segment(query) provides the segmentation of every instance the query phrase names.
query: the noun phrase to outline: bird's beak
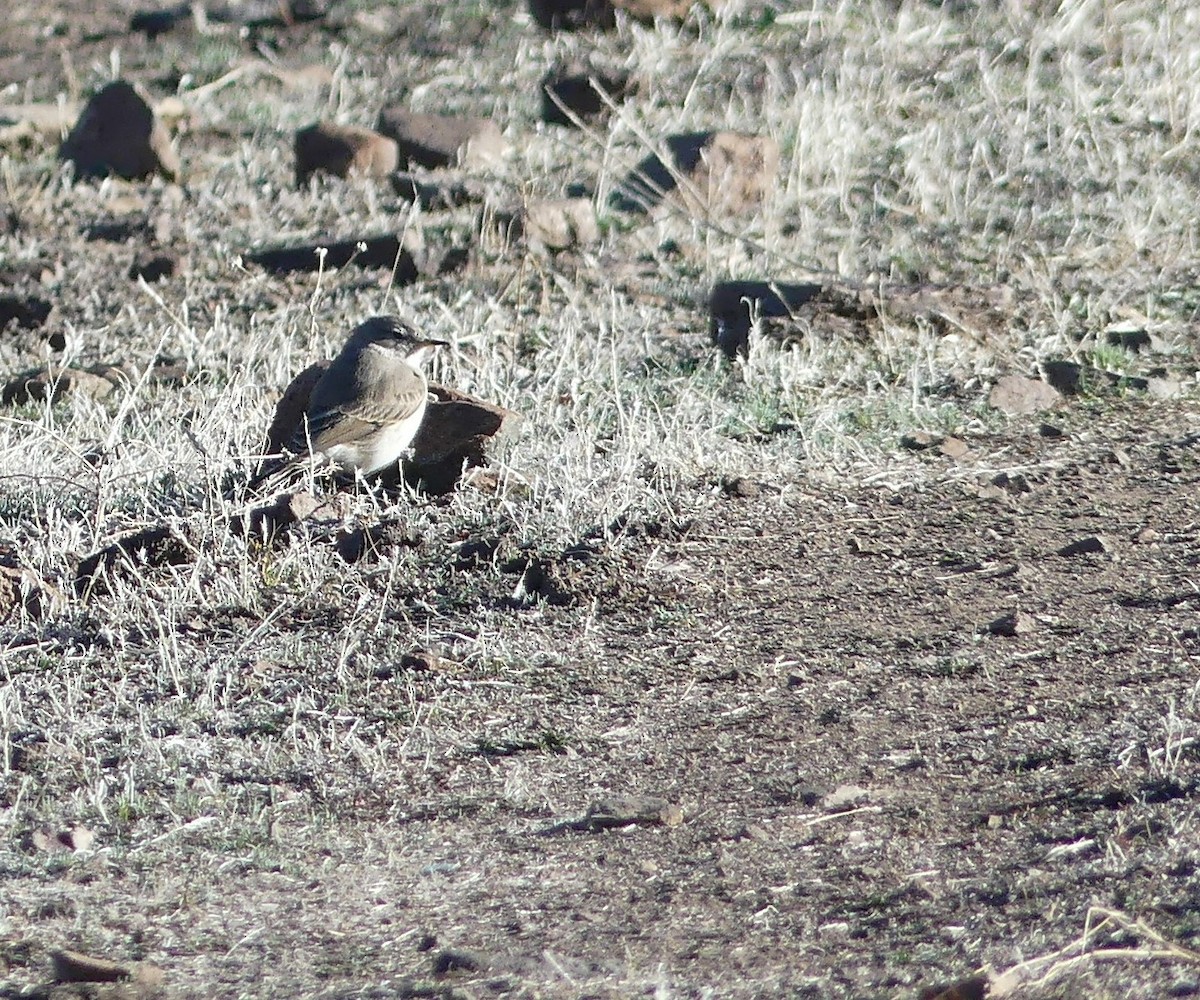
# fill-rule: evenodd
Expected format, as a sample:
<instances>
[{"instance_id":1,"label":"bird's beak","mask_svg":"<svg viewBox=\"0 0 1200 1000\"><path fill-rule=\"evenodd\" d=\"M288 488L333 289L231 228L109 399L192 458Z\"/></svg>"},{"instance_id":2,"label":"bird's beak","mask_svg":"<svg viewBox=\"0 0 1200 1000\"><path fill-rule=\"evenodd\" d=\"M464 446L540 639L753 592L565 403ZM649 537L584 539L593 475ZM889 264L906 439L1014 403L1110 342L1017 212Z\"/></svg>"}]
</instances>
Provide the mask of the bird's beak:
<instances>
[{"instance_id":1,"label":"bird's beak","mask_svg":"<svg viewBox=\"0 0 1200 1000\"><path fill-rule=\"evenodd\" d=\"M407 359L410 363L419 364L423 363L432 353L437 348L450 346L448 342L440 340L426 339L418 342L408 353Z\"/></svg>"}]
</instances>

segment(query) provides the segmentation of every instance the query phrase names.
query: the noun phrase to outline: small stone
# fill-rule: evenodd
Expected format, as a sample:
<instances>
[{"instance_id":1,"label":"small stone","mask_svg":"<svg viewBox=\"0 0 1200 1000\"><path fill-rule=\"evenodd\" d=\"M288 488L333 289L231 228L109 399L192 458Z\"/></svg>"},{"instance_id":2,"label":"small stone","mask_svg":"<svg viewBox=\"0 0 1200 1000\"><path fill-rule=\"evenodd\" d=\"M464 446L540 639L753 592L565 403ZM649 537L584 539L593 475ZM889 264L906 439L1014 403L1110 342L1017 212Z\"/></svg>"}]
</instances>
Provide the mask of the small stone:
<instances>
[{"instance_id":1,"label":"small stone","mask_svg":"<svg viewBox=\"0 0 1200 1000\"><path fill-rule=\"evenodd\" d=\"M771 836L764 828L757 824L750 823L743 826L736 835L736 839L746 839L758 842L768 842L772 839Z\"/></svg>"},{"instance_id":2,"label":"small stone","mask_svg":"<svg viewBox=\"0 0 1200 1000\"><path fill-rule=\"evenodd\" d=\"M1058 360L1043 362L1042 369L1046 382L1064 395L1075 395L1087 388L1097 388L1097 378L1099 371L1074 362Z\"/></svg>"},{"instance_id":3,"label":"small stone","mask_svg":"<svg viewBox=\"0 0 1200 1000\"><path fill-rule=\"evenodd\" d=\"M661 825L671 827L681 825L684 817L680 807L656 796L640 795L611 796L594 801L589 807L580 825L584 829L593 831L635 825Z\"/></svg>"},{"instance_id":4,"label":"small stone","mask_svg":"<svg viewBox=\"0 0 1200 1000\"><path fill-rule=\"evenodd\" d=\"M985 1000L990 990L990 984L987 976L974 976L951 984L933 986L922 990L919 996L919 1000Z\"/></svg>"},{"instance_id":5,"label":"small stone","mask_svg":"<svg viewBox=\"0 0 1200 1000\"><path fill-rule=\"evenodd\" d=\"M635 19L648 24L659 18L677 20L684 19L696 0L612 0L614 7Z\"/></svg>"},{"instance_id":6,"label":"small stone","mask_svg":"<svg viewBox=\"0 0 1200 1000\"><path fill-rule=\"evenodd\" d=\"M400 662L401 670L420 672L435 671L442 668L443 660L436 652L429 650L420 650L402 655Z\"/></svg>"},{"instance_id":7,"label":"small stone","mask_svg":"<svg viewBox=\"0 0 1200 1000\"><path fill-rule=\"evenodd\" d=\"M61 983L102 983L127 982L137 988L135 995L143 997L150 996L162 986L165 976L159 967L147 962L120 963L68 950L57 950L52 953L51 962L54 981Z\"/></svg>"},{"instance_id":8,"label":"small stone","mask_svg":"<svg viewBox=\"0 0 1200 1000\"><path fill-rule=\"evenodd\" d=\"M35 329L44 325L49 317L53 307L50 301L39 297L16 294L0 294L0 330L4 330L11 325L19 329Z\"/></svg>"},{"instance_id":9,"label":"small stone","mask_svg":"<svg viewBox=\"0 0 1200 1000\"><path fill-rule=\"evenodd\" d=\"M84 368L69 368L51 364L44 368L30 370L16 376L7 383L0 394L0 401L5 405L22 405L33 402L57 403L68 395L80 395L98 399L106 397L117 387L130 384L129 372L117 365L95 365Z\"/></svg>"},{"instance_id":10,"label":"small stone","mask_svg":"<svg viewBox=\"0 0 1200 1000\"><path fill-rule=\"evenodd\" d=\"M536 23L546 30L580 30L588 28L607 30L615 27L615 8L610 0L529 0L530 11Z\"/></svg>"},{"instance_id":11,"label":"small stone","mask_svg":"<svg viewBox=\"0 0 1200 1000\"><path fill-rule=\"evenodd\" d=\"M129 22L129 31L134 32L142 32L150 39L154 39L175 29L185 27L193 23L190 3L180 3L170 7L158 9L147 9L135 11Z\"/></svg>"},{"instance_id":12,"label":"small stone","mask_svg":"<svg viewBox=\"0 0 1200 1000\"><path fill-rule=\"evenodd\" d=\"M939 450L942 455L956 460L965 457L970 451L969 446L963 441L956 437L951 436L944 439L939 446Z\"/></svg>"},{"instance_id":13,"label":"small stone","mask_svg":"<svg viewBox=\"0 0 1200 1000\"><path fill-rule=\"evenodd\" d=\"M424 207L433 209L452 208L467 204L482 202L487 195L484 187L468 178L456 181L429 180L409 172L394 172L390 178L394 193L404 201L420 203Z\"/></svg>"},{"instance_id":14,"label":"small stone","mask_svg":"<svg viewBox=\"0 0 1200 1000\"><path fill-rule=\"evenodd\" d=\"M1124 375L1064 360L1042 362L1042 369L1047 381L1065 395L1092 394L1116 390L1150 391L1150 380L1140 376Z\"/></svg>"},{"instance_id":15,"label":"small stone","mask_svg":"<svg viewBox=\"0 0 1200 1000\"><path fill-rule=\"evenodd\" d=\"M111 173L129 180L144 179L158 172L175 181L180 175L180 162L171 145L169 137L147 100L128 82L119 80L107 85L88 101L74 127L60 148L60 158L73 163L79 176L101 176Z\"/></svg>"},{"instance_id":16,"label":"small stone","mask_svg":"<svg viewBox=\"0 0 1200 1000\"><path fill-rule=\"evenodd\" d=\"M594 204L587 198L560 199L532 201L519 210L495 213L498 226L511 238L522 237L532 249L559 251L596 242L600 235Z\"/></svg>"},{"instance_id":17,"label":"small stone","mask_svg":"<svg viewBox=\"0 0 1200 1000\"><path fill-rule=\"evenodd\" d=\"M601 95L601 90L613 103L619 103L632 94L635 88L630 75L622 71L606 72L590 68L577 62L552 69L541 81L542 107L542 118L546 123L570 127L575 126L577 120L586 122L605 118L610 106Z\"/></svg>"},{"instance_id":18,"label":"small stone","mask_svg":"<svg viewBox=\"0 0 1200 1000\"><path fill-rule=\"evenodd\" d=\"M1059 427L1055 425L1047 423L1043 423L1039 425L1038 432L1040 436L1049 439L1057 439L1065 436L1065 432Z\"/></svg>"},{"instance_id":19,"label":"small stone","mask_svg":"<svg viewBox=\"0 0 1200 1000\"><path fill-rule=\"evenodd\" d=\"M1061 405L1063 401L1062 395L1052 386L1040 380L1016 375L1006 375L999 379L988 395L988 404L1010 415L1022 415L1035 413Z\"/></svg>"},{"instance_id":20,"label":"small stone","mask_svg":"<svg viewBox=\"0 0 1200 1000\"><path fill-rule=\"evenodd\" d=\"M1105 340L1109 346L1117 347L1135 353L1152 350L1155 346L1154 339L1150 333L1140 324L1129 321L1123 321L1109 325L1104 332Z\"/></svg>"},{"instance_id":21,"label":"small stone","mask_svg":"<svg viewBox=\"0 0 1200 1000\"><path fill-rule=\"evenodd\" d=\"M1002 828L1004 824L1004 820L1003 816L996 814L990 814L987 818L987 827L990 829L998 829Z\"/></svg>"},{"instance_id":22,"label":"small stone","mask_svg":"<svg viewBox=\"0 0 1200 1000\"><path fill-rule=\"evenodd\" d=\"M870 798L870 791L863 787L852 784L845 784L839 786L824 796L821 805L830 812L841 812L862 804Z\"/></svg>"},{"instance_id":23,"label":"small stone","mask_svg":"<svg viewBox=\"0 0 1200 1000\"><path fill-rule=\"evenodd\" d=\"M95 834L85 826L78 825L72 828L63 830L56 833L44 828L33 832L31 839L36 849L47 853L80 853L90 849L95 840Z\"/></svg>"},{"instance_id":24,"label":"small stone","mask_svg":"<svg viewBox=\"0 0 1200 1000\"><path fill-rule=\"evenodd\" d=\"M131 280L143 279L148 283L154 283L174 277L179 273L182 267L182 258L173 251L161 251L148 250L138 254L131 264L128 275Z\"/></svg>"},{"instance_id":25,"label":"small stone","mask_svg":"<svg viewBox=\"0 0 1200 1000\"><path fill-rule=\"evenodd\" d=\"M762 492L760 484L746 477L738 476L723 482L722 490L727 496L746 499L754 498L760 496Z\"/></svg>"},{"instance_id":26,"label":"small stone","mask_svg":"<svg viewBox=\"0 0 1200 1000\"><path fill-rule=\"evenodd\" d=\"M234 3L220 3L199 5L183 4L206 30L209 22L222 25L234 25L248 29L271 27L289 27L323 18L328 12L330 0L240 0ZM198 6L200 12L194 13Z\"/></svg>"},{"instance_id":27,"label":"small stone","mask_svg":"<svg viewBox=\"0 0 1200 1000\"><path fill-rule=\"evenodd\" d=\"M491 119L441 116L415 113L399 107L382 109L377 124L378 132L396 142L401 163L433 168L451 166L478 167L492 164L500 160L507 151L508 145L497 125Z\"/></svg>"},{"instance_id":28,"label":"small stone","mask_svg":"<svg viewBox=\"0 0 1200 1000\"><path fill-rule=\"evenodd\" d=\"M348 514L351 498L342 493L336 493L323 500L303 489L276 495L267 503L251 509L240 516L240 521L234 523L234 528L246 536L271 541L291 525L307 522L326 529L343 521Z\"/></svg>"},{"instance_id":29,"label":"small stone","mask_svg":"<svg viewBox=\"0 0 1200 1000\"><path fill-rule=\"evenodd\" d=\"M1181 381L1171 378L1159 376L1146 379L1146 390L1149 396L1158 399L1167 399L1176 397L1182 393L1183 387Z\"/></svg>"},{"instance_id":30,"label":"small stone","mask_svg":"<svg viewBox=\"0 0 1200 1000\"><path fill-rule=\"evenodd\" d=\"M586 29L609 30L615 26L617 11L630 18L649 24L660 18L679 21L685 18L696 0L530 0L530 9L535 21L546 30L582 30ZM716 11L725 5L725 0L707 0L707 5Z\"/></svg>"},{"instance_id":31,"label":"small stone","mask_svg":"<svg viewBox=\"0 0 1200 1000\"><path fill-rule=\"evenodd\" d=\"M148 373L149 379L158 384L178 384L183 382L187 379L189 371L186 359L168 356L157 356L154 361Z\"/></svg>"},{"instance_id":32,"label":"small stone","mask_svg":"<svg viewBox=\"0 0 1200 1000\"><path fill-rule=\"evenodd\" d=\"M379 177L386 176L397 170L399 163L399 148L395 141L369 128L354 126L342 126L327 122L318 122L296 132L294 146L296 169L296 184L303 185L313 173L323 171L342 178L352 174Z\"/></svg>"},{"instance_id":33,"label":"small stone","mask_svg":"<svg viewBox=\"0 0 1200 1000\"><path fill-rule=\"evenodd\" d=\"M799 284L762 280L720 282L713 286L709 302L711 339L730 359L747 350L753 318L790 318L797 309L817 298L823 290L823 285L809 283Z\"/></svg>"},{"instance_id":34,"label":"small stone","mask_svg":"<svg viewBox=\"0 0 1200 1000\"><path fill-rule=\"evenodd\" d=\"M15 615L23 613L38 621L53 612L64 600L63 595L32 570L16 565L8 564L7 560L0 564L0 622L10 621Z\"/></svg>"},{"instance_id":35,"label":"small stone","mask_svg":"<svg viewBox=\"0 0 1200 1000\"><path fill-rule=\"evenodd\" d=\"M193 559L195 548L169 525L160 525L134 532L121 538L83 560L76 571L75 588L79 595L106 588L106 578L118 574L140 575L147 567L173 566L185 564Z\"/></svg>"},{"instance_id":36,"label":"small stone","mask_svg":"<svg viewBox=\"0 0 1200 1000\"><path fill-rule=\"evenodd\" d=\"M628 175L614 196L614 206L626 211L649 212L670 200L688 212L702 217L711 213L745 215L758 211L774 184L781 154L777 143L772 137L732 131L675 134L667 138L666 145L672 163L669 168L658 156L648 157Z\"/></svg>"},{"instance_id":37,"label":"small stone","mask_svg":"<svg viewBox=\"0 0 1200 1000\"><path fill-rule=\"evenodd\" d=\"M1111 552L1111 542L1102 535L1094 535L1071 542L1056 551L1059 556L1070 557L1085 554L1097 554Z\"/></svg>"},{"instance_id":38,"label":"small stone","mask_svg":"<svg viewBox=\"0 0 1200 1000\"><path fill-rule=\"evenodd\" d=\"M944 439L941 435L925 431L918 431L902 435L899 442L902 449L913 451L924 451L941 444Z\"/></svg>"},{"instance_id":39,"label":"small stone","mask_svg":"<svg viewBox=\"0 0 1200 1000\"><path fill-rule=\"evenodd\" d=\"M444 949L434 958L434 975L443 976L453 972L480 972L486 970L491 964L487 955L463 949Z\"/></svg>"},{"instance_id":40,"label":"small stone","mask_svg":"<svg viewBox=\"0 0 1200 1000\"><path fill-rule=\"evenodd\" d=\"M1011 494L1019 494L1032 492L1032 487L1025 476L1018 473L1010 476L1007 472L1000 472L992 479L991 483Z\"/></svg>"},{"instance_id":41,"label":"small stone","mask_svg":"<svg viewBox=\"0 0 1200 1000\"><path fill-rule=\"evenodd\" d=\"M296 272L310 273L353 265L363 268L385 269L393 274L393 284L402 285L416 281L420 274L414 254L400 237L390 234L348 240L308 243L262 250L247 254L246 259L277 275Z\"/></svg>"},{"instance_id":42,"label":"small stone","mask_svg":"<svg viewBox=\"0 0 1200 1000\"><path fill-rule=\"evenodd\" d=\"M1027 613L1018 611L1006 614L994 620L986 627L986 631L994 635L1009 637L1013 637L1031 632L1035 627L1035 620Z\"/></svg>"},{"instance_id":43,"label":"small stone","mask_svg":"<svg viewBox=\"0 0 1200 1000\"><path fill-rule=\"evenodd\" d=\"M405 522L391 519L384 519L374 523L339 532L336 545L338 553L347 563L354 563L370 555L385 559L391 558L395 552L402 548L420 547L421 539L413 534Z\"/></svg>"}]
</instances>

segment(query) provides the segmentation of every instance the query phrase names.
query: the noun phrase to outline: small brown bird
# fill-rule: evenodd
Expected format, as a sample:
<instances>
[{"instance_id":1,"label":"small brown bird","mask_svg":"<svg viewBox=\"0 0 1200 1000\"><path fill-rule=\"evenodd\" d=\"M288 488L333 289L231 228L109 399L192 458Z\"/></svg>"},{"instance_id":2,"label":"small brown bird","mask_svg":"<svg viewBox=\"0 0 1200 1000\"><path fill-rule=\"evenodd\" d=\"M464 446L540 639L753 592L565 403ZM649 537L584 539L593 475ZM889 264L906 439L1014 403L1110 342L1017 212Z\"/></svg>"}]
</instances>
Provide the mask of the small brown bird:
<instances>
[{"instance_id":1,"label":"small brown bird","mask_svg":"<svg viewBox=\"0 0 1200 1000\"><path fill-rule=\"evenodd\" d=\"M428 356L446 342L420 337L410 326L395 316L381 316L368 319L353 330L347 341L313 389L305 416L288 446L304 462L310 454L320 464L368 476L398 462L412 443L424 417L428 398L428 384L421 367Z\"/></svg>"}]
</instances>

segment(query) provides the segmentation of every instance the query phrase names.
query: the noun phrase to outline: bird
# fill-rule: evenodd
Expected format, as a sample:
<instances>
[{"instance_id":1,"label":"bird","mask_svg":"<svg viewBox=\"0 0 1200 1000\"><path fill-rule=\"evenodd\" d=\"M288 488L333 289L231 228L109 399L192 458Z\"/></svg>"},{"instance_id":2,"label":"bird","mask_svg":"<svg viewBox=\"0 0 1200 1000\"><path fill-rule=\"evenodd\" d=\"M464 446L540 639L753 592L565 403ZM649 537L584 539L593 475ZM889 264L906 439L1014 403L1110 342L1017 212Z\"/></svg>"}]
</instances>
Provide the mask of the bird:
<instances>
[{"instance_id":1,"label":"bird","mask_svg":"<svg viewBox=\"0 0 1200 1000\"><path fill-rule=\"evenodd\" d=\"M421 366L434 350L448 343L419 335L414 328L396 316L374 316L358 325L314 386L303 418L286 445L293 458L265 472L258 480L288 472L310 460L315 468L331 467L339 473L368 477L385 469L405 456L421 425L428 403L428 384Z\"/></svg>"}]
</instances>

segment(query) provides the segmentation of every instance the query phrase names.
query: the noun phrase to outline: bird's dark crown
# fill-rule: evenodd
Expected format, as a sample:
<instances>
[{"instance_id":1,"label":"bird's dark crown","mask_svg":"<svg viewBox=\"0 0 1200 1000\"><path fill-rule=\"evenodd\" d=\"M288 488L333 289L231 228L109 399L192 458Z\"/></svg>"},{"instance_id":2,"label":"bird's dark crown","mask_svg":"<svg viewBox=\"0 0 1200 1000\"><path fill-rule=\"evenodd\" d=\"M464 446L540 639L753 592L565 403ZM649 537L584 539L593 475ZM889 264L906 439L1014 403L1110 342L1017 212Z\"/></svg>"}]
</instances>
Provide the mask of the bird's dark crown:
<instances>
[{"instance_id":1,"label":"bird's dark crown","mask_svg":"<svg viewBox=\"0 0 1200 1000\"><path fill-rule=\"evenodd\" d=\"M420 336L411 325L393 315L371 317L357 326L350 335L347 343L357 343L363 346L374 344L407 354L417 351L424 347L445 346L445 342Z\"/></svg>"}]
</instances>

